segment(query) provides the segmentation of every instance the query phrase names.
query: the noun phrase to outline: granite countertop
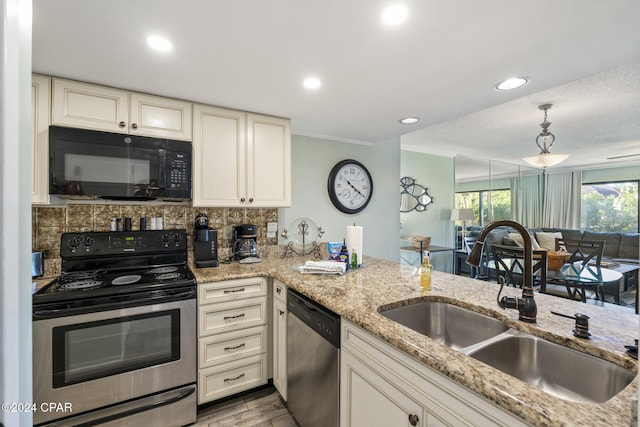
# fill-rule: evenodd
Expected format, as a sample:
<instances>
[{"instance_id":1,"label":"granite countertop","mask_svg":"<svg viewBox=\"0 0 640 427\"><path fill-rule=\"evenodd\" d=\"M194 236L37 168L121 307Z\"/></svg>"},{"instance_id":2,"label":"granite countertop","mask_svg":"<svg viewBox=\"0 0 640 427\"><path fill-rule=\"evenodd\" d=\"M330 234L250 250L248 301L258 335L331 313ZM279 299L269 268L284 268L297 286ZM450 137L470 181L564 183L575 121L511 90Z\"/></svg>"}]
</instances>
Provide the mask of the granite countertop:
<instances>
[{"instance_id":1,"label":"granite countertop","mask_svg":"<svg viewBox=\"0 0 640 427\"><path fill-rule=\"evenodd\" d=\"M203 269L192 267L199 284L215 281L261 276L272 277L295 289L423 363L535 426L586 426L590 425L629 426L632 420L632 410L637 394L638 378L615 397L604 403L580 404L561 400L553 397L489 366L379 315L377 308L383 305L401 305L406 301L429 298L452 302L503 319L511 327L608 360L637 372L637 362L625 354L625 345L632 344L637 336L639 318L632 309L608 304L587 304L562 298L536 293L538 316L536 325L518 321L518 310L504 310L499 308L496 301L499 285L435 271L432 274L432 290L426 291L421 290L415 267L365 256L363 267L342 276L317 276L300 274L295 267L302 265L306 259L301 257L284 259L270 255L257 264L221 263L220 267ZM589 315L591 339L584 340L573 337L574 321L551 314L551 310L572 315L579 312ZM520 296L521 290L510 288L503 290L503 295Z\"/></svg>"}]
</instances>

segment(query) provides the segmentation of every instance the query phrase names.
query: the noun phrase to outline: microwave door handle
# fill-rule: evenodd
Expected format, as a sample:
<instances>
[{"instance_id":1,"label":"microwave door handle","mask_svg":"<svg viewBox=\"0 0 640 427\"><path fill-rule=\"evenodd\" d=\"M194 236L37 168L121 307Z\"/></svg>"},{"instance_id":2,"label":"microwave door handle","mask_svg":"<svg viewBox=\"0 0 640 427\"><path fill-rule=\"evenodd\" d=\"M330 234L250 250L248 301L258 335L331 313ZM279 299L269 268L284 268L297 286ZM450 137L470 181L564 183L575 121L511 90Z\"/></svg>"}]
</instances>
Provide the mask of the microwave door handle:
<instances>
[{"instance_id":1,"label":"microwave door handle","mask_svg":"<svg viewBox=\"0 0 640 427\"><path fill-rule=\"evenodd\" d=\"M166 174L166 150L160 149L158 152L158 189L167 189Z\"/></svg>"}]
</instances>

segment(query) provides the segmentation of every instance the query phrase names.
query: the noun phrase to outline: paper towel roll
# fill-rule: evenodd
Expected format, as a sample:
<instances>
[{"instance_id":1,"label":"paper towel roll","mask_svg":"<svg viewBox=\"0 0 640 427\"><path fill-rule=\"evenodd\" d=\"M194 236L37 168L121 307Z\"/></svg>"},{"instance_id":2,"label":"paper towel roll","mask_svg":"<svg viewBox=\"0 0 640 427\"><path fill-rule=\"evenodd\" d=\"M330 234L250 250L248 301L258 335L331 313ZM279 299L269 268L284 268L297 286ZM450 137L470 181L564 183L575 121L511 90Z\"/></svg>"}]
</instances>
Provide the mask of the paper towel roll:
<instances>
[{"instance_id":1,"label":"paper towel roll","mask_svg":"<svg viewBox=\"0 0 640 427\"><path fill-rule=\"evenodd\" d=\"M346 241L347 249L351 255L354 251L357 255L357 261L358 265L362 265L363 249L363 226L346 226Z\"/></svg>"}]
</instances>

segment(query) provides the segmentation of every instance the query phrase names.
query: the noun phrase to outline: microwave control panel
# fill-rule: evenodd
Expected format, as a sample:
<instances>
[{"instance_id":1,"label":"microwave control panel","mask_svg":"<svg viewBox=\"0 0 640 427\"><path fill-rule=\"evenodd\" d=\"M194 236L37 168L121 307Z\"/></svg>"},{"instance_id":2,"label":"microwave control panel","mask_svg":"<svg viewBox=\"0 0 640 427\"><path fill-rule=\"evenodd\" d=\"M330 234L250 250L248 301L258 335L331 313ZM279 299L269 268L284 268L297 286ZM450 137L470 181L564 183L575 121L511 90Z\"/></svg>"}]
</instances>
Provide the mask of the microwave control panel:
<instances>
[{"instance_id":1,"label":"microwave control panel","mask_svg":"<svg viewBox=\"0 0 640 427\"><path fill-rule=\"evenodd\" d=\"M168 171L167 175L168 179L167 184L167 189L182 189L190 187L190 163L191 161L190 156L184 153L172 153L171 158L168 159Z\"/></svg>"}]
</instances>

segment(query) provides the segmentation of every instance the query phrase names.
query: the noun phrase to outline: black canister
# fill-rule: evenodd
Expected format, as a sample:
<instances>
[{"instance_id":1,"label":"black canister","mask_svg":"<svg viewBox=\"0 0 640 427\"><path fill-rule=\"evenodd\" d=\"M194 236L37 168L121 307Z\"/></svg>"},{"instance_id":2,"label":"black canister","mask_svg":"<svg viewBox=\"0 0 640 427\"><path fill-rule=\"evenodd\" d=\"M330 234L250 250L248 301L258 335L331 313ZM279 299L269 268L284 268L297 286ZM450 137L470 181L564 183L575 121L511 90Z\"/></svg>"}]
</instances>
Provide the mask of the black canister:
<instances>
[{"instance_id":1,"label":"black canister","mask_svg":"<svg viewBox=\"0 0 640 427\"><path fill-rule=\"evenodd\" d=\"M139 230L142 231L146 231L147 227L147 222L146 217L141 217L139 220Z\"/></svg>"},{"instance_id":2,"label":"black canister","mask_svg":"<svg viewBox=\"0 0 640 427\"><path fill-rule=\"evenodd\" d=\"M124 217L124 222L123 231L131 231L132 229L132 220L130 217L126 217L125 219Z\"/></svg>"}]
</instances>

